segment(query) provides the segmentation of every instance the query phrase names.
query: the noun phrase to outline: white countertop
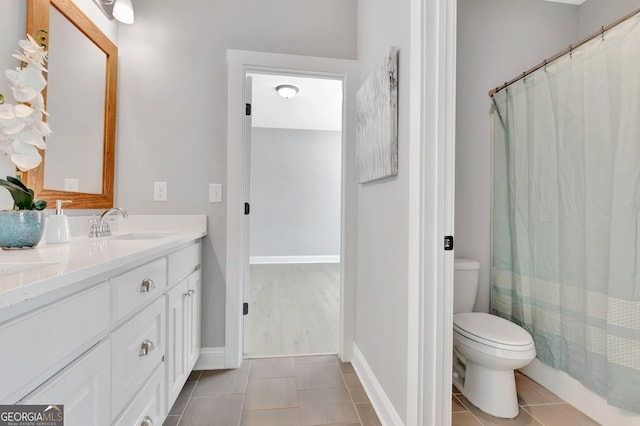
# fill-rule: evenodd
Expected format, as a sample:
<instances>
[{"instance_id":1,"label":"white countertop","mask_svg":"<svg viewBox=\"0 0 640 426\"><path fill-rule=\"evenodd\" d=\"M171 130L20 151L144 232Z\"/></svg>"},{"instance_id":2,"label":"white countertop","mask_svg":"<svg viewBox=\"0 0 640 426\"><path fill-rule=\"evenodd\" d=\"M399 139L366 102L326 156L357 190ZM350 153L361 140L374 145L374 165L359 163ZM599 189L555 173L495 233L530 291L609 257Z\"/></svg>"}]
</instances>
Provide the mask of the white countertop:
<instances>
[{"instance_id":1,"label":"white countertop","mask_svg":"<svg viewBox=\"0 0 640 426\"><path fill-rule=\"evenodd\" d=\"M61 244L47 244L43 241L34 249L0 251L0 309L5 308L65 287L70 284L105 273L126 265L155 255L159 256L168 251L207 235L206 215L173 215L169 216L153 215L131 215L126 219L118 216L114 218L111 237L95 238L88 238L88 217L69 217L73 237L69 243Z\"/></svg>"}]
</instances>

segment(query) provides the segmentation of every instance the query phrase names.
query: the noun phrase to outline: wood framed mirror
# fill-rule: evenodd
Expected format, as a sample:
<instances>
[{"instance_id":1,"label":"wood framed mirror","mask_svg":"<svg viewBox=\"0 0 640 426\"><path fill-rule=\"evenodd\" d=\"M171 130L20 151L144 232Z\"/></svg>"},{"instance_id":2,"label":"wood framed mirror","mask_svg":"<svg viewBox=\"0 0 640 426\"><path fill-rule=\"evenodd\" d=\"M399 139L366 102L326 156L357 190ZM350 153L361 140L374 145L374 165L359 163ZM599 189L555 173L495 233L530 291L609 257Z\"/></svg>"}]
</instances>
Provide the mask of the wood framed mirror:
<instances>
[{"instance_id":1,"label":"wood framed mirror","mask_svg":"<svg viewBox=\"0 0 640 426\"><path fill-rule=\"evenodd\" d=\"M48 84L44 94L48 116L47 120L54 133L47 138L47 149L41 152L43 160L39 167L23 174L23 181L34 190L36 197L48 201L48 208L54 208L56 199L73 201L64 208L87 209L104 209L113 207L115 150L117 76L118 49L107 36L70 0L28 0L27 11L27 32L38 41L40 36L48 52Z\"/></svg>"}]
</instances>

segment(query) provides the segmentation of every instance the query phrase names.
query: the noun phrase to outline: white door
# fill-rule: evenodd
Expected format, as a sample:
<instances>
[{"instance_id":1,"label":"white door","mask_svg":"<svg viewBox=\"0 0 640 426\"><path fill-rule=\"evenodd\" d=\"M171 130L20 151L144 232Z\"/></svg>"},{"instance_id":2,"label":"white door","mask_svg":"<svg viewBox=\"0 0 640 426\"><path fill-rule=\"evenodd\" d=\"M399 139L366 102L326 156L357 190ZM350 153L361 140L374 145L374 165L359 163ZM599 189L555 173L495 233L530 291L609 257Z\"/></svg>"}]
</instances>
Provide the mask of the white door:
<instances>
[{"instance_id":1,"label":"white door","mask_svg":"<svg viewBox=\"0 0 640 426\"><path fill-rule=\"evenodd\" d=\"M244 100L245 104L245 113L243 121L243 129L242 148L243 152L242 179L242 195L245 205L245 209L242 224L242 268L241 281L243 288L243 294L244 298L243 307L244 313L250 304L250 208L251 152L251 144L252 122L251 112L252 98L252 76L245 76ZM248 321L246 313L243 317L243 353L247 352Z\"/></svg>"}]
</instances>

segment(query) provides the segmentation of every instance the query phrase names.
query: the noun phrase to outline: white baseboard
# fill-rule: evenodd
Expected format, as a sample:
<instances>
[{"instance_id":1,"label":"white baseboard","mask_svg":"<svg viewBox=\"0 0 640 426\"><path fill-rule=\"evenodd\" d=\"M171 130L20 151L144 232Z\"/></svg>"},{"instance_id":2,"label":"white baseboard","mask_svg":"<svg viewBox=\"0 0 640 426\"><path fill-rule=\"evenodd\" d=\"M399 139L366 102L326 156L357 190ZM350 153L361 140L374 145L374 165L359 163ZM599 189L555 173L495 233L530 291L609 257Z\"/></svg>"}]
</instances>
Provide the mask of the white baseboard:
<instances>
[{"instance_id":1,"label":"white baseboard","mask_svg":"<svg viewBox=\"0 0 640 426\"><path fill-rule=\"evenodd\" d=\"M203 347L200 352L200 355L196 364L194 368L196 370L216 370L225 368L225 347Z\"/></svg>"},{"instance_id":2,"label":"white baseboard","mask_svg":"<svg viewBox=\"0 0 640 426\"><path fill-rule=\"evenodd\" d=\"M521 370L521 372L581 411L600 424L607 426L631 426L640 424L640 415L614 406L608 405L604 398L583 386L579 381L573 378L566 373L555 369L543 363L535 358L530 364Z\"/></svg>"},{"instance_id":3,"label":"white baseboard","mask_svg":"<svg viewBox=\"0 0 640 426\"><path fill-rule=\"evenodd\" d=\"M312 263L340 263L340 255L319 255L315 256L250 256L250 264L289 264Z\"/></svg>"},{"instance_id":4,"label":"white baseboard","mask_svg":"<svg viewBox=\"0 0 640 426\"><path fill-rule=\"evenodd\" d=\"M405 424L396 411L393 405L381 386L372 370L369 366L364 356L355 343L353 345L353 357L352 364L357 375L360 380L367 395L380 421L383 426L400 426Z\"/></svg>"}]
</instances>

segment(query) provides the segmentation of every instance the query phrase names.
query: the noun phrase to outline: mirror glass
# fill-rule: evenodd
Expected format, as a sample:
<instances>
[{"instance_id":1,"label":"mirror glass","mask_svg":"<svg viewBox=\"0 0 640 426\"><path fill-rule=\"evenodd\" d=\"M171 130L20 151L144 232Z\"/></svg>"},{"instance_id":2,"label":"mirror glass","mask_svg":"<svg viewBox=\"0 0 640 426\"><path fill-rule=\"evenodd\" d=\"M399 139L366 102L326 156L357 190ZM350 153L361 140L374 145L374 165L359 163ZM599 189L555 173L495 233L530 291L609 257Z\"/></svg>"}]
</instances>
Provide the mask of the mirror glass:
<instances>
[{"instance_id":1,"label":"mirror glass","mask_svg":"<svg viewBox=\"0 0 640 426\"><path fill-rule=\"evenodd\" d=\"M55 131L47 139L47 144L44 180L44 188L52 190L100 194L102 190L102 178L105 88L106 74L106 56L93 41L86 37L54 7L50 9L47 101L48 123ZM64 46L73 46L72 50Z\"/></svg>"},{"instance_id":2,"label":"mirror glass","mask_svg":"<svg viewBox=\"0 0 640 426\"><path fill-rule=\"evenodd\" d=\"M38 168L23 174L23 179L28 186L34 189L37 198L47 200L49 208L54 208L56 199L73 201L64 208L100 209L113 207L117 77L117 48L101 30L70 0L27 0L27 32L46 47L49 57L47 78L48 84L44 94L48 116L47 120L54 133L47 138L47 149L42 152L43 162Z\"/></svg>"}]
</instances>

